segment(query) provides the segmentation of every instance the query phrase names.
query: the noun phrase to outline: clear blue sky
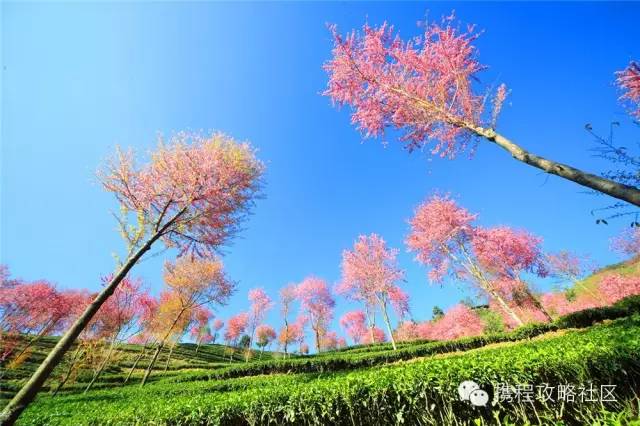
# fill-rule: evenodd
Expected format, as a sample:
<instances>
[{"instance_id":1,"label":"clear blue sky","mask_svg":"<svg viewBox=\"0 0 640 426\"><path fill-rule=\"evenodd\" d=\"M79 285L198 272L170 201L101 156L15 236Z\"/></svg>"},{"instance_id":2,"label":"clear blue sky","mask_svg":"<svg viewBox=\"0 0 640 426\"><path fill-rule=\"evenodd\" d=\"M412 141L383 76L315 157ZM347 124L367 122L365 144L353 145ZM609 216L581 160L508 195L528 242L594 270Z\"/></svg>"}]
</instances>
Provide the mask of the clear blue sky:
<instances>
[{"instance_id":1,"label":"clear blue sky","mask_svg":"<svg viewBox=\"0 0 640 426\"><path fill-rule=\"evenodd\" d=\"M338 280L341 251L351 246L358 234L377 232L401 250L400 263L405 270L414 318L428 318L434 303L446 308L465 296L459 285L429 286L424 268L412 261L403 244L408 220L417 204L435 189L452 192L467 208L480 214L482 224L524 227L543 237L548 250L566 248L592 255L601 265L617 260L608 250L608 239L627 225L626 221L596 227L589 210L608 204L606 199L585 195L580 187L543 174L514 160L494 146L481 145L475 159L432 160L424 153L407 154L396 142L385 148L377 141L365 141L351 125L348 110L336 111L328 99L319 95L327 81L321 65L330 57L331 41L325 23L337 23L343 31L388 20L405 36L417 35L416 22L428 15L436 18L455 9L460 20L476 24L485 31L478 43L481 61L491 67L483 76L484 82L504 81L513 93L500 119L500 130L530 150L596 172L603 164L588 152L591 140L582 127L588 122L603 130L611 120L622 120L621 141L639 138L617 101L612 74L640 55L637 36L640 3L363 3L68 4L2 3L2 77L1 262L8 264L15 275L27 279L48 278L63 287L99 288L99 276L113 269L112 253L124 251L109 210L115 208L114 200L97 183L93 172L117 144L148 150L154 146L157 132L166 134L185 129L218 129L253 143L268 166L265 196L224 258L228 272L240 285L229 306L219 310L222 318L247 307L246 294L249 288L262 285L274 299L280 286L316 273L332 284ZM162 256L145 262L134 269L156 293L161 286ZM341 299L336 317L353 307ZM280 326L275 310L269 317L273 325Z\"/></svg>"}]
</instances>

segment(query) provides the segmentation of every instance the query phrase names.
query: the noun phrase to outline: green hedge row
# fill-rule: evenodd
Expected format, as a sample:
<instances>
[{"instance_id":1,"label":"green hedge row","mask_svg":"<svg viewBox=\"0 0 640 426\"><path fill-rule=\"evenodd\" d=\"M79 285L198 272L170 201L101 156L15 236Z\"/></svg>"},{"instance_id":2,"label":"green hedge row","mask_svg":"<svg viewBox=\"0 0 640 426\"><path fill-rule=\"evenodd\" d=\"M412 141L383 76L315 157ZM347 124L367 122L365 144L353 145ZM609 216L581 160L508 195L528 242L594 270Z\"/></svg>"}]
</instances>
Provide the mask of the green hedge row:
<instances>
[{"instance_id":1,"label":"green hedge row","mask_svg":"<svg viewBox=\"0 0 640 426\"><path fill-rule=\"evenodd\" d=\"M62 397L57 399L41 398L25 412L20 424L173 424L247 425L270 424L311 425L428 424L480 424L473 421L481 419L488 423L508 417L513 425L532 422L546 424L592 424L594 410L603 408L597 403L535 403L502 402L490 407L480 409L458 400L457 385L465 380L474 380L487 390L497 383L517 384L617 384L615 397L628 402L640 383L640 315L582 330L570 330L562 335L433 359L392 365L371 369L324 375L284 375L240 378L214 382L170 383L157 383L141 389L135 387Z\"/></svg>"},{"instance_id":2,"label":"green hedge row","mask_svg":"<svg viewBox=\"0 0 640 426\"><path fill-rule=\"evenodd\" d=\"M464 351L495 343L509 342L532 338L548 332L566 328L582 328L587 327L599 321L624 317L640 311L640 296L631 296L609 307L595 308L569 314L551 323L542 323L528 324L510 332L464 338L448 341L441 341L413 344L400 348L395 351L391 349L372 352L337 352L330 356L314 356L285 360L258 361L247 364L233 365L207 372L196 372L175 377L167 380L178 382L183 381L220 379L276 373L318 373L363 368L421 357L457 351Z\"/></svg>"}]
</instances>

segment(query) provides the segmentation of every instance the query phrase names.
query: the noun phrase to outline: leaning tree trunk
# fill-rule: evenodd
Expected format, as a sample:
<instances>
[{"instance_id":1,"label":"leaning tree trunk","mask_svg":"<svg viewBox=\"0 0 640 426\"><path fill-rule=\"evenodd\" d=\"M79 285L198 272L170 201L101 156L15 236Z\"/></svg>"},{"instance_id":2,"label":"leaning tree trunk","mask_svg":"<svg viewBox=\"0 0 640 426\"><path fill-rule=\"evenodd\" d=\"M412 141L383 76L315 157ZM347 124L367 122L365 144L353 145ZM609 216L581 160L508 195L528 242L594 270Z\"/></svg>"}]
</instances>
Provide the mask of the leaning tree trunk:
<instances>
[{"instance_id":1,"label":"leaning tree trunk","mask_svg":"<svg viewBox=\"0 0 640 426\"><path fill-rule=\"evenodd\" d=\"M640 207L640 188L624 184L586 172L568 165L545 158L529 152L509 139L498 133L492 128L486 128L464 120L433 105L433 103L410 94L402 89L391 87L391 91L409 98L418 104L421 108L425 109L431 113L435 107L444 122L452 126L466 130L495 144L509 153L515 159L543 171L571 181L580 185L597 191Z\"/></svg>"},{"instance_id":2,"label":"leaning tree trunk","mask_svg":"<svg viewBox=\"0 0 640 426\"><path fill-rule=\"evenodd\" d=\"M467 124L464 127L477 135L485 138L510 153L515 159L544 171L574 182L578 184L627 202L636 206L640 206L640 189L632 186L616 182L612 180L588 173L568 165L551 160L545 158L529 152L505 137L497 133L492 129Z\"/></svg>"},{"instance_id":3,"label":"leaning tree trunk","mask_svg":"<svg viewBox=\"0 0 640 426\"><path fill-rule=\"evenodd\" d=\"M389 334L392 345L394 351L398 349L397 348L393 334L391 325L387 310L386 304L382 299L378 298L383 315L384 320L386 324Z\"/></svg>"},{"instance_id":4,"label":"leaning tree trunk","mask_svg":"<svg viewBox=\"0 0 640 426\"><path fill-rule=\"evenodd\" d=\"M171 345L170 350L168 356L166 360L165 366L163 372L164 373L166 373L168 369L172 355L174 349L176 344L174 343L175 344Z\"/></svg>"},{"instance_id":5,"label":"leaning tree trunk","mask_svg":"<svg viewBox=\"0 0 640 426\"><path fill-rule=\"evenodd\" d=\"M59 382L54 391L52 396L56 396L69 379L77 362L80 357L81 352L81 347L79 344L72 358L68 369L60 383Z\"/></svg>"},{"instance_id":6,"label":"leaning tree trunk","mask_svg":"<svg viewBox=\"0 0 640 426\"><path fill-rule=\"evenodd\" d=\"M135 360L124 381L123 384L126 384L129 380L138 364L146 352L146 342Z\"/></svg>"},{"instance_id":7,"label":"leaning tree trunk","mask_svg":"<svg viewBox=\"0 0 640 426\"><path fill-rule=\"evenodd\" d=\"M148 379L151 373L151 371L160 353L164 347L169 336L170 336L173 329L184 312L186 310L183 308L176 317L173 322L171 326L163 338L159 343L157 348L146 370L141 383L140 386L144 386Z\"/></svg>"},{"instance_id":8,"label":"leaning tree trunk","mask_svg":"<svg viewBox=\"0 0 640 426\"><path fill-rule=\"evenodd\" d=\"M91 381L85 389L83 393L87 393L91 388L99 377L106 367L111 356L115 346L116 338L114 337L112 341L106 356L96 372L94 374Z\"/></svg>"},{"instance_id":9,"label":"leaning tree trunk","mask_svg":"<svg viewBox=\"0 0 640 426\"><path fill-rule=\"evenodd\" d=\"M131 256L109 283L97 296L62 337L33 374L28 381L4 408L0 416L0 426L10 425L14 424L18 417L34 398L53 370L59 363L64 355L101 307L112 294L131 269L161 236L172 223L168 222L162 229L158 231L142 246Z\"/></svg>"},{"instance_id":10,"label":"leaning tree trunk","mask_svg":"<svg viewBox=\"0 0 640 426\"><path fill-rule=\"evenodd\" d=\"M552 317L544 307L540 301L531 291L527 286L526 291L526 292L531 301L538 310L543 314L545 318L548 322L552 322Z\"/></svg>"}]
</instances>

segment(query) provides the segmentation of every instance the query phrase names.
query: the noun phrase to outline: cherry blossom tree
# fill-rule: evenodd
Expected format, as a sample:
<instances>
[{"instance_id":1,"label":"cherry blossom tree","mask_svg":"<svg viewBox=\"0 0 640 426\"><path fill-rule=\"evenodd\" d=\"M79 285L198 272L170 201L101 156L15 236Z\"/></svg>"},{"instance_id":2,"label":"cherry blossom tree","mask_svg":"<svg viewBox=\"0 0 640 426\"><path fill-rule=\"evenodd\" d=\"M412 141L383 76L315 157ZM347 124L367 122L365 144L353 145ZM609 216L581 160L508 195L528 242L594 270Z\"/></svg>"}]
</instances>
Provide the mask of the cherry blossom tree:
<instances>
[{"instance_id":1,"label":"cherry blossom tree","mask_svg":"<svg viewBox=\"0 0 640 426\"><path fill-rule=\"evenodd\" d=\"M301 315L292 323L290 323L282 327L279 334L278 340L281 346L281 347L285 348L295 344L301 345L304 340L305 334L305 328L308 321L307 316ZM288 352L285 351L285 358Z\"/></svg>"},{"instance_id":2,"label":"cherry blossom tree","mask_svg":"<svg viewBox=\"0 0 640 426\"><path fill-rule=\"evenodd\" d=\"M165 262L164 282L170 288L173 302L170 316L165 324L169 324L161 338L154 354L142 380L141 387L145 384L159 355L169 338L173 335L179 338L184 332L198 308L208 305L225 305L235 289L235 284L226 277L221 259L199 258L192 255L185 255L178 258L176 262Z\"/></svg>"},{"instance_id":3,"label":"cherry blossom tree","mask_svg":"<svg viewBox=\"0 0 640 426\"><path fill-rule=\"evenodd\" d=\"M364 336L370 331L366 324L366 314L362 311L351 311L344 314L340 319L340 324L343 328L348 336L353 340L354 344L358 344L362 341Z\"/></svg>"},{"instance_id":4,"label":"cherry blossom tree","mask_svg":"<svg viewBox=\"0 0 640 426\"><path fill-rule=\"evenodd\" d=\"M606 274L600 281L598 285L599 292L601 293L606 303L611 304L627 296L640 294L640 277L631 275L632 276L624 276L620 274Z\"/></svg>"},{"instance_id":5,"label":"cherry blossom tree","mask_svg":"<svg viewBox=\"0 0 640 426\"><path fill-rule=\"evenodd\" d=\"M355 243L353 250L344 250L342 258L342 280L335 290L340 294L344 294L351 299L363 302L369 318L370 341L374 341L375 312L378 308L382 315L391 339L392 346L396 350L396 345L392 333L392 329L388 311L389 304L396 308L401 318L408 310L408 296L395 284L405 276L396 263L397 250L387 248L385 241L375 233L368 236L361 235Z\"/></svg>"},{"instance_id":6,"label":"cherry blossom tree","mask_svg":"<svg viewBox=\"0 0 640 426\"><path fill-rule=\"evenodd\" d=\"M579 289L597 299L598 295L593 290L586 286L583 280L586 276L596 271L597 265L586 256L580 256L567 250L563 250L556 253L551 253L546 256L547 267L549 275L565 283L571 283L574 287ZM564 311L562 307L558 306L557 311ZM548 306L544 302L543 305ZM553 299L552 297L549 302Z\"/></svg>"},{"instance_id":7,"label":"cherry blossom tree","mask_svg":"<svg viewBox=\"0 0 640 426\"><path fill-rule=\"evenodd\" d=\"M622 232L619 236L615 237L611 240L611 247L615 252L625 256L634 257L640 255L640 227L631 227Z\"/></svg>"},{"instance_id":8,"label":"cherry blossom tree","mask_svg":"<svg viewBox=\"0 0 640 426\"><path fill-rule=\"evenodd\" d=\"M257 327L255 331L256 337L256 344L261 350L260 357L261 359L265 348L276 338L276 334L274 329L268 325L262 324Z\"/></svg>"},{"instance_id":9,"label":"cherry blossom tree","mask_svg":"<svg viewBox=\"0 0 640 426\"><path fill-rule=\"evenodd\" d=\"M260 323L264 320L266 314L273 306L272 300L265 292L263 288L256 288L249 291L248 297L251 304L249 312L249 318L248 329L250 338L249 351L254 341L256 329ZM248 362L250 353L248 350L245 361Z\"/></svg>"},{"instance_id":10,"label":"cherry blossom tree","mask_svg":"<svg viewBox=\"0 0 640 426\"><path fill-rule=\"evenodd\" d=\"M328 325L333 316L333 310L335 302L331 294L325 281L319 278L313 276L309 276L302 281L297 287L296 293L301 303L301 307L305 315L308 319L315 336L316 350L321 351L323 339L328 329Z\"/></svg>"},{"instance_id":11,"label":"cherry blossom tree","mask_svg":"<svg viewBox=\"0 0 640 426\"><path fill-rule=\"evenodd\" d=\"M111 280L62 337L30 379L5 407L0 415L2 421L13 422L34 398L37 392L81 332L137 262L160 240L168 247L175 247L185 254L206 255L228 242L238 231L240 223L249 210L260 188L264 165L256 159L253 148L248 143L239 143L222 134L202 135L179 133L167 141L161 140L148 163L138 167L132 151L119 151L99 174L104 189L114 194L120 206L121 214L118 219L122 234L128 246L126 258L118 267Z\"/></svg>"},{"instance_id":12,"label":"cherry blossom tree","mask_svg":"<svg viewBox=\"0 0 640 426\"><path fill-rule=\"evenodd\" d=\"M476 229L473 223L477 216L459 205L447 195L443 196L437 194L432 196L418 207L414 216L410 221L411 231L405 242L410 250L416 252L416 260L430 268L428 275L431 282L441 282L446 275L456 278L469 278L492 299L496 300L504 311L520 325L525 324L507 303L495 287L493 277L483 269L473 252L474 246L472 242L476 233Z\"/></svg>"},{"instance_id":13,"label":"cherry blossom tree","mask_svg":"<svg viewBox=\"0 0 640 426\"><path fill-rule=\"evenodd\" d=\"M196 349L195 353L197 353L201 344L210 342L213 338L209 325L209 321L213 318L213 314L208 308L202 307L196 311L193 317L194 324L191 330L191 338L195 339L196 345Z\"/></svg>"},{"instance_id":14,"label":"cherry blossom tree","mask_svg":"<svg viewBox=\"0 0 640 426\"><path fill-rule=\"evenodd\" d=\"M416 335L419 339L438 340L450 340L462 337L476 336L482 334L484 330L484 325L480 317L477 312L465 305L461 304L457 304L446 311L444 315L439 319L416 324L413 328L412 335Z\"/></svg>"},{"instance_id":15,"label":"cherry blossom tree","mask_svg":"<svg viewBox=\"0 0 640 426\"><path fill-rule=\"evenodd\" d=\"M109 299L102 305L96 317L108 343L108 348L102 361L95 370L91 380L85 389L84 393L88 392L103 372L111 359L117 344L127 340L137 333L137 321L142 312L143 307L140 302L143 295L142 282L140 279L136 279L125 277ZM111 281L111 276L102 277L102 281L105 285Z\"/></svg>"},{"instance_id":16,"label":"cherry blossom tree","mask_svg":"<svg viewBox=\"0 0 640 426\"><path fill-rule=\"evenodd\" d=\"M352 122L368 137L380 137L388 127L403 130L402 140L410 150L430 146L433 154L452 158L475 147L478 141L484 140L501 148L518 161L640 207L640 189L583 171L571 166L533 154L496 131L497 119L508 92L505 85L500 85L493 96L493 109L485 112L485 100L491 94L477 90L478 75L486 67L479 62L475 42L479 35L471 25L464 30L454 23L453 15L437 23L425 24L423 35L405 41L395 34L393 28L385 23L379 27L364 26L362 32L352 32L344 37L339 34L335 26L331 27L334 40L333 57L323 65L329 76L328 86L324 94L332 99L335 104L352 106ZM621 84L626 90L624 97L637 103L638 67L633 65L618 76Z\"/></svg>"},{"instance_id":17,"label":"cherry blossom tree","mask_svg":"<svg viewBox=\"0 0 640 426\"><path fill-rule=\"evenodd\" d=\"M622 101L628 101L630 108L631 114L640 120L640 64L635 61L631 61L625 69L616 73L617 77L617 83L623 92L621 98Z\"/></svg>"},{"instance_id":18,"label":"cherry blossom tree","mask_svg":"<svg viewBox=\"0 0 640 426\"><path fill-rule=\"evenodd\" d=\"M418 339L417 323L411 321L405 320L400 323L394 332L394 337L397 341L401 342L405 342L414 340Z\"/></svg>"},{"instance_id":19,"label":"cherry blossom tree","mask_svg":"<svg viewBox=\"0 0 640 426\"><path fill-rule=\"evenodd\" d=\"M212 332L212 337L211 342L213 345L216 341L219 335L220 331L224 326L224 322L220 319L216 319L213 323L211 330Z\"/></svg>"},{"instance_id":20,"label":"cherry blossom tree","mask_svg":"<svg viewBox=\"0 0 640 426\"><path fill-rule=\"evenodd\" d=\"M289 344L296 340L290 338L288 317L291 311L293 303L294 303L297 297L296 292L296 285L292 283L286 286L280 290L280 303L281 309L280 311L283 318L284 324L279 335L280 344L282 345L285 356L287 356Z\"/></svg>"},{"instance_id":21,"label":"cherry blossom tree","mask_svg":"<svg viewBox=\"0 0 640 426\"><path fill-rule=\"evenodd\" d=\"M300 346L300 353L304 355L310 354L309 353L309 348L308 344L304 343L303 342Z\"/></svg>"},{"instance_id":22,"label":"cherry blossom tree","mask_svg":"<svg viewBox=\"0 0 640 426\"><path fill-rule=\"evenodd\" d=\"M518 304L529 304L538 309L546 320L550 321L551 317L524 281L522 274L528 272L544 278L548 275L546 260L541 247L542 239L522 230L515 230L502 226L490 229L476 228L471 243L476 258L480 266L494 277L501 285L494 287L501 291L503 297L510 298Z\"/></svg>"},{"instance_id":23,"label":"cherry blossom tree","mask_svg":"<svg viewBox=\"0 0 640 426\"><path fill-rule=\"evenodd\" d=\"M362 341L363 344L372 344L385 342L387 341L387 337L384 331L378 327L374 327L371 332L364 335Z\"/></svg>"},{"instance_id":24,"label":"cherry blossom tree","mask_svg":"<svg viewBox=\"0 0 640 426\"><path fill-rule=\"evenodd\" d=\"M223 337L230 347L235 347L238 345L238 341L240 337L245 331L247 327L249 320L249 313L243 312L231 317L227 322L227 328ZM233 358L233 351L230 356L230 363Z\"/></svg>"}]
</instances>

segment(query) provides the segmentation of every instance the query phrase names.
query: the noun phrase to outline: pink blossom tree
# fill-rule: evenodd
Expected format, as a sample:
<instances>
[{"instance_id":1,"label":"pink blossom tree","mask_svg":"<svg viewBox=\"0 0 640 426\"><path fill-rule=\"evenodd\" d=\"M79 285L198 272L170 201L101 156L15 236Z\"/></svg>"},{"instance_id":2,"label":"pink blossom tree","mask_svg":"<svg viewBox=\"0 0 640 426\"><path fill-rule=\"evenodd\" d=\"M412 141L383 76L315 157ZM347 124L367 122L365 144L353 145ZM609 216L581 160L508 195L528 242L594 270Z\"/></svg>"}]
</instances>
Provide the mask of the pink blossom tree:
<instances>
[{"instance_id":1,"label":"pink blossom tree","mask_svg":"<svg viewBox=\"0 0 640 426\"><path fill-rule=\"evenodd\" d=\"M255 338L255 333L258 326L264 319L267 313L273 306L272 300L265 292L263 288L256 288L249 291L248 297L251 304L249 312L249 319L248 328L250 338L249 349L250 350ZM247 356L245 361L248 362L249 358L249 350L247 352Z\"/></svg>"},{"instance_id":2,"label":"pink blossom tree","mask_svg":"<svg viewBox=\"0 0 640 426\"><path fill-rule=\"evenodd\" d=\"M300 346L300 353L304 355L310 354L309 353L309 345L305 343L302 343Z\"/></svg>"},{"instance_id":3,"label":"pink blossom tree","mask_svg":"<svg viewBox=\"0 0 640 426\"><path fill-rule=\"evenodd\" d=\"M328 86L324 94L340 105L349 105L352 109L352 121L368 137L378 137L389 127L404 131L401 139L410 150L430 146L433 154L453 158L476 145L475 141L484 140L501 148L518 161L640 207L640 189L583 171L573 167L531 153L496 131L498 115L508 92L505 85L499 86L493 97L493 109L485 112L485 99L490 95L477 90L478 74L486 67L479 62L475 42L479 34L470 26L461 31L455 23L453 15L425 26L423 36L402 40L387 23L375 28L366 24L361 32L352 32L345 37L338 33L335 26L331 27L334 40L333 57L323 65L329 76ZM627 90L624 96L637 103L638 67L633 66L619 75L623 87Z\"/></svg>"},{"instance_id":4,"label":"pink blossom tree","mask_svg":"<svg viewBox=\"0 0 640 426\"><path fill-rule=\"evenodd\" d=\"M523 279L522 274L528 272L544 278L548 275L546 260L541 247L542 239L522 230L515 230L502 226L490 229L476 228L471 243L475 257L482 268L503 285L496 288L502 291L503 297L510 298L518 304L529 304L540 311L545 319L550 321L551 317Z\"/></svg>"},{"instance_id":5,"label":"pink blossom tree","mask_svg":"<svg viewBox=\"0 0 640 426\"><path fill-rule=\"evenodd\" d=\"M317 277L309 276L302 281L297 287L296 293L301 304L301 307L314 333L315 337L316 349L321 351L323 339L328 329L328 325L333 316L333 310L335 302L325 281Z\"/></svg>"},{"instance_id":6,"label":"pink blossom tree","mask_svg":"<svg viewBox=\"0 0 640 426\"><path fill-rule=\"evenodd\" d=\"M287 356L289 344L296 340L292 340L289 336L289 325L288 318L292 308L292 306L297 297L295 284L289 284L280 290L280 304L281 308L280 311L283 318L284 324L279 335L281 339L279 339L284 351L285 357Z\"/></svg>"},{"instance_id":7,"label":"pink blossom tree","mask_svg":"<svg viewBox=\"0 0 640 426\"><path fill-rule=\"evenodd\" d=\"M231 317L227 322L227 328L224 334L224 338L228 345L234 347L238 346L238 341L240 337L245 331L247 327L249 320L249 313L243 312ZM230 362L233 358L233 352L230 356Z\"/></svg>"},{"instance_id":8,"label":"pink blossom tree","mask_svg":"<svg viewBox=\"0 0 640 426\"><path fill-rule=\"evenodd\" d=\"M201 344L209 342L213 338L209 324L210 321L213 317L213 313L205 307L201 307L193 314L193 320L194 324L191 330L190 337L196 341L196 349L195 353L197 353Z\"/></svg>"},{"instance_id":9,"label":"pink blossom tree","mask_svg":"<svg viewBox=\"0 0 640 426\"><path fill-rule=\"evenodd\" d=\"M640 294L640 277L631 275L632 276L625 276L618 274L607 274L599 281L598 288L600 293L608 304L611 304L628 296Z\"/></svg>"},{"instance_id":10,"label":"pink blossom tree","mask_svg":"<svg viewBox=\"0 0 640 426\"><path fill-rule=\"evenodd\" d=\"M619 236L615 237L611 240L611 248L617 253L624 256L634 257L640 255L640 227L631 227L622 232Z\"/></svg>"},{"instance_id":11,"label":"pink blossom tree","mask_svg":"<svg viewBox=\"0 0 640 426\"><path fill-rule=\"evenodd\" d=\"M376 310L380 311L390 336L393 348L397 349L393 336L388 310L390 304L399 310L398 314L401 318L408 309L408 302L407 295L398 288L396 283L403 279L404 274L398 267L396 258L397 250L387 248L385 241L375 233L368 236L361 235L355 243L353 250L347 250L343 251L342 270L342 280L335 290L340 294L344 294L350 299L363 302L369 322L370 334L370 341L375 340L373 334Z\"/></svg>"},{"instance_id":12,"label":"pink blossom tree","mask_svg":"<svg viewBox=\"0 0 640 426\"><path fill-rule=\"evenodd\" d=\"M282 327L279 334L278 340L282 348L286 348L294 344L302 345L305 335L305 328L308 321L307 316L301 315L292 323L290 323ZM285 351L285 357L287 356L288 352Z\"/></svg>"},{"instance_id":13,"label":"pink blossom tree","mask_svg":"<svg viewBox=\"0 0 640 426\"><path fill-rule=\"evenodd\" d=\"M214 344L219 336L220 330L224 327L224 323L221 319L217 319L213 321L213 324L211 328L212 336L211 343Z\"/></svg>"},{"instance_id":14,"label":"pink blossom tree","mask_svg":"<svg viewBox=\"0 0 640 426\"><path fill-rule=\"evenodd\" d=\"M128 246L126 258L118 267L111 280L62 337L30 379L5 407L0 415L0 420L10 423L14 421L33 399L44 382L69 348L136 263L160 240L168 247L176 247L182 254L207 255L229 241L238 231L239 225L260 189L264 165L257 160L250 144L237 142L219 133L205 136L179 133L166 142L162 140L148 163L142 166L136 165L133 153L119 151L99 174L104 189L114 194L120 206L121 215L119 221L121 232Z\"/></svg>"},{"instance_id":15,"label":"pink blossom tree","mask_svg":"<svg viewBox=\"0 0 640 426\"><path fill-rule=\"evenodd\" d=\"M109 364L117 344L125 342L138 332L137 325L138 318L142 313L143 306L140 303L144 293L141 280L125 277L113 294L101 307L96 318L104 337L108 342L108 348L104 357L95 370L91 380L85 389L84 393L88 392ZM112 276L106 276L101 279L105 286L111 280Z\"/></svg>"},{"instance_id":16,"label":"pink blossom tree","mask_svg":"<svg viewBox=\"0 0 640 426\"><path fill-rule=\"evenodd\" d=\"M468 278L491 299L496 300L504 311L520 325L525 324L508 304L495 286L495 279L480 264L473 251L474 247L473 240L476 233L476 228L473 223L477 216L459 205L448 196L433 195L418 207L414 216L410 221L411 231L405 242L410 250L416 252L416 260L430 268L428 275L431 282L442 282L445 276L451 276L455 278Z\"/></svg>"},{"instance_id":17,"label":"pink blossom tree","mask_svg":"<svg viewBox=\"0 0 640 426\"><path fill-rule=\"evenodd\" d=\"M362 311L351 311L344 314L339 321L341 326L349 337L353 340L354 344L359 344L367 333L369 329L366 324L366 314Z\"/></svg>"},{"instance_id":18,"label":"pink blossom tree","mask_svg":"<svg viewBox=\"0 0 640 426\"><path fill-rule=\"evenodd\" d=\"M363 344L372 344L385 342L387 341L387 337L384 331L378 327L374 327L371 332L364 335L362 341Z\"/></svg>"},{"instance_id":19,"label":"pink blossom tree","mask_svg":"<svg viewBox=\"0 0 640 426\"><path fill-rule=\"evenodd\" d=\"M637 118L640 118L640 64L635 61L631 61L625 69L616 73L617 77L617 83L623 92L621 98L622 101L628 101L630 105L631 114Z\"/></svg>"},{"instance_id":20,"label":"pink blossom tree","mask_svg":"<svg viewBox=\"0 0 640 426\"><path fill-rule=\"evenodd\" d=\"M225 305L235 289L235 284L225 274L222 261L214 258L201 258L190 255L180 256L175 262L165 262L164 280L170 291L171 297L167 305L169 309L165 325L169 325L163 331L155 352L148 366L142 381L141 386L145 384L160 353L170 337L175 335L176 341L185 333L185 328L192 322L194 314L202 307L209 305Z\"/></svg>"},{"instance_id":21,"label":"pink blossom tree","mask_svg":"<svg viewBox=\"0 0 640 426\"><path fill-rule=\"evenodd\" d=\"M260 356L261 358L265 348L266 347L271 344L276 337L276 332L272 327L268 325L262 324L257 327L255 332L256 334L256 345L261 348L261 352Z\"/></svg>"},{"instance_id":22,"label":"pink blossom tree","mask_svg":"<svg viewBox=\"0 0 640 426\"><path fill-rule=\"evenodd\" d=\"M593 273L597 268L596 264L590 260L587 256L581 256L566 250L555 253L551 253L546 256L547 267L550 275L563 282L570 283L583 291L596 298L598 297L596 293L584 284L583 279L589 274Z\"/></svg>"}]
</instances>

